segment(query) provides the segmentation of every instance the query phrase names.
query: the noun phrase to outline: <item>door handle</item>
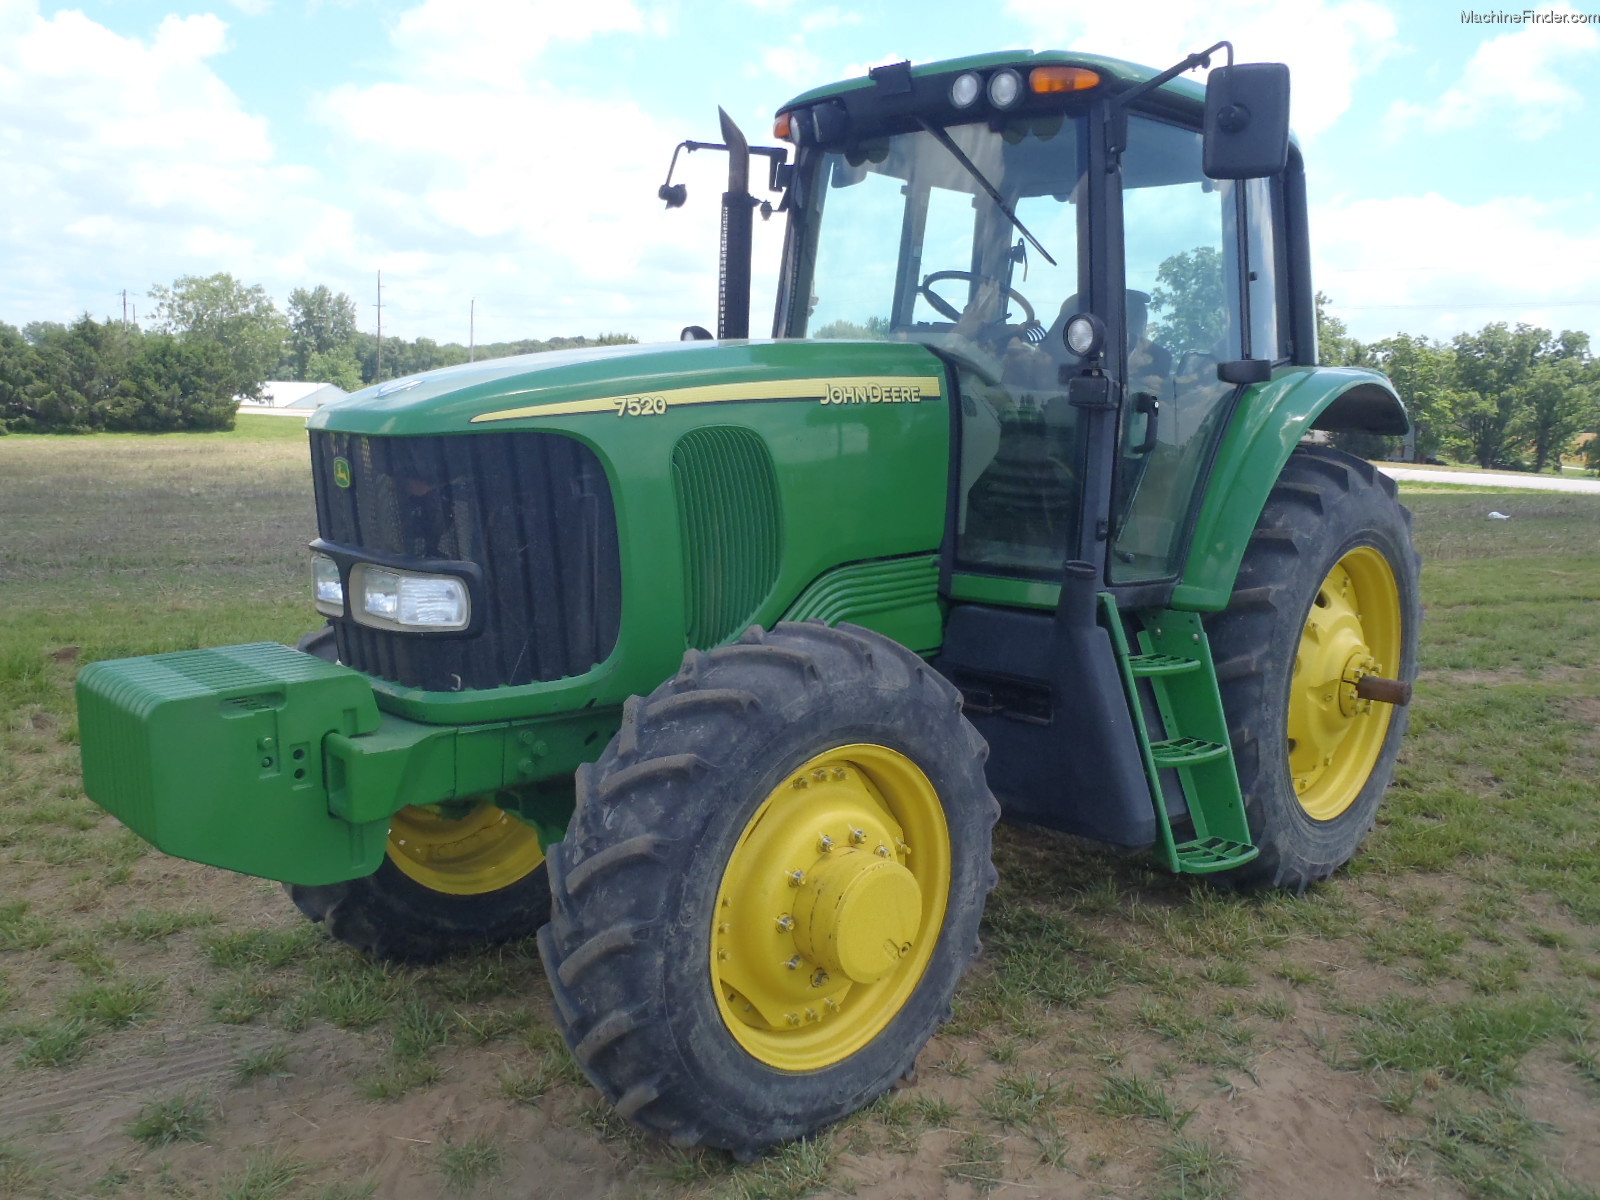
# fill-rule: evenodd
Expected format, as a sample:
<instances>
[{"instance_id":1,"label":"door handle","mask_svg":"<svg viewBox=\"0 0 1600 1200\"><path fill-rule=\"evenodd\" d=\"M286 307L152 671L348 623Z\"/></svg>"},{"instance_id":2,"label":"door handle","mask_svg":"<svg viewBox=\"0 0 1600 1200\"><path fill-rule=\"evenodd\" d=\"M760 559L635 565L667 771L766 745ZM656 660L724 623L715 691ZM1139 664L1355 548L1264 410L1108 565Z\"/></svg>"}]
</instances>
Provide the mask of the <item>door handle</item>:
<instances>
[{"instance_id":1,"label":"door handle","mask_svg":"<svg viewBox=\"0 0 1600 1200\"><path fill-rule=\"evenodd\" d=\"M1129 452L1135 455L1145 455L1156 447L1160 408L1160 403L1156 396L1146 393L1139 393L1134 396L1133 410L1146 416L1146 423L1144 440Z\"/></svg>"}]
</instances>

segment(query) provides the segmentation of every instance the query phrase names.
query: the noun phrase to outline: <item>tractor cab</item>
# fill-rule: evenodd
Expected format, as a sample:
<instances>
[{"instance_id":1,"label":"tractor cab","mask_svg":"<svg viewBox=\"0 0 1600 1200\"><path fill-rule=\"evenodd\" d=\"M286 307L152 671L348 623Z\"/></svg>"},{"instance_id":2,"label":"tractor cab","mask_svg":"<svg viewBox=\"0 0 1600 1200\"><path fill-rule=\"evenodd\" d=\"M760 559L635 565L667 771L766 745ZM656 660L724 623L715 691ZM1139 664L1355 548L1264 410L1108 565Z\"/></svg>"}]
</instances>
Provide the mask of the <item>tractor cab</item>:
<instances>
[{"instance_id":1,"label":"tractor cab","mask_svg":"<svg viewBox=\"0 0 1600 1200\"><path fill-rule=\"evenodd\" d=\"M775 320L777 336L922 342L948 363L960 408L953 524L955 572L1056 581L1066 557L1102 565L1107 585L1161 584L1177 575L1200 482L1239 382L1265 379L1274 363L1314 361L1307 286L1296 292L1295 234L1304 225L1298 154L1287 143L1287 80L1273 66L1222 67L1211 107L1249 108L1250 155L1269 142L1265 163L1221 162L1229 132L1206 124L1207 90L1174 74L1206 57L1198 54L1162 76L1109 59L1080 55L1019 53L875 70L867 82L811 92L779 110L776 132L797 147L787 200L791 216Z\"/></svg>"}]
</instances>

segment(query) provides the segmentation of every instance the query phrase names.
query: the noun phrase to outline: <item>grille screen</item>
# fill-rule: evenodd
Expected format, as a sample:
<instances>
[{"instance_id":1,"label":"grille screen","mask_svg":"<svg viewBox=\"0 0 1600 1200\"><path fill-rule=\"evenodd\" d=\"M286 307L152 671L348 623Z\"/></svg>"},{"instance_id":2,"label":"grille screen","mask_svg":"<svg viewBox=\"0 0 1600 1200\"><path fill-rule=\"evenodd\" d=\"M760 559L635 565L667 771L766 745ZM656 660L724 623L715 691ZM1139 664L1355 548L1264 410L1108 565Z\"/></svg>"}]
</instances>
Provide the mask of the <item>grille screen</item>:
<instances>
[{"instance_id":1,"label":"grille screen","mask_svg":"<svg viewBox=\"0 0 1600 1200\"><path fill-rule=\"evenodd\" d=\"M375 555L470 561L482 567L487 605L480 634L466 637L421 636L370 628L335 618L340 662L404 686L446 691L550 681L583 673L605 658L616 644L620 620L621 588L616 523L609 484L596 454L580 442L554 433L518 432L387 438L313 430L311 440L319 529L324 540ZM335 485L336 458L348 463L348 488Z\"/></svg>"},{"instance_id":2,"label":"grille screen","mask_svg":"<svg viewBox=\"0 0 1600 1200\"><path fill-rule=\"evenodd\" d=\"M686 642L694 648L708 649L740 633L777 579L781 550L777 482L769 453L758 435L740 427L709 427L686 434L673 450L672 466L685 553Z\"/></svg>"}]
</instances>

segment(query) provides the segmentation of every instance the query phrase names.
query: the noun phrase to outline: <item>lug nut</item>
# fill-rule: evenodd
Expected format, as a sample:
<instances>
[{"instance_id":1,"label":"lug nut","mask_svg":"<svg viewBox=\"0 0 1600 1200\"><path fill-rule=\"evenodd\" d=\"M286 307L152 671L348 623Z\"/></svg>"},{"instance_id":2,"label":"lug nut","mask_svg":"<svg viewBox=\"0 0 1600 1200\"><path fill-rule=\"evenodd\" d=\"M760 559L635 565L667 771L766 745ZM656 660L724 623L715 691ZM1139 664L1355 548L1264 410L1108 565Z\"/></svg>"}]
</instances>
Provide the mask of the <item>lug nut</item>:
<instances>
[{"instance_id":1,"label":"lug nut","mask_svg":"<svg viewBox=\"0 0 1600 1200\"><path fill-rule=\"evenodd\" d=\"M790 970L794 971L798 970L801 965L803 960L799 955L795 955L791 959L786 961L784 965Z\"/></svg>"},{"instance_id":2,"label":"lug nut","mask_svg":"<svg viewBox=\"0 0 1600 1200\"><path fill-rule=\"evenodd\" d=\"M824 970L818 969L811 978L810 985L814 988L819 988L823 986L828 982L830 977L828 973Z\"/></svg>"},{"instance_id":3,"label":"lug nut","mask_svg":"<svg viewBox=\"0 0 1600 1200\"><path fill-rule=\"evenodd\" d=\"M850 831L850 841L852 845L861 845L865 843L866 835L864 830L852 827Z\"/></svg>"},{"instance_id":4,"label":"lug nut","mask_svg":"<svg viewBox=\"0 0 1600 1200\"><path fill-rule=\"evenodd\" d=\"M786 1015L788 1025L798 1027L801 1023L801 1018L799 1014L791 1012Z\"/></svg>"},{"instance_id":5,"label":"lug nut","mask_svg":"<svg viewBox=\"0 0 1600 1200\"><path fill-rule=\"evenodd\" d=\"M876 848L875 852L879 857L886 858L890 857L890 851L886 845L879 843Z\"/></svg>"},{"instance_id":6,"label":"lug nut","mask_svg":"<svg viewBox=\"0 0 1600 1200\"><path fill-rule=\"evenodd\" d=\"M806 876L804 870L800 869L796 869L786 873L792 887L798 888L804 884L806 880Z\"/></svg>"},{"instance_id":7,"label":"lug nut","mask_svg":"<svg viewBox=\"0 0 1600 1200\"><path fill-rule=\"evenodd\" d=\"M790 915L786 913L781 915L776 919L775 924L777 931L781 933L789 932L794 926L794 918Z\"/></svg>"},{"instance_id":8,"label":"lug nut","mask_svg":"<svg viewBox=\"0 0 1600 1200\"><path fill-rule=\"evenodd\" d=\"M831 837L824 832L819 839L819 852L826 854L831 851L835 843Z\"/></svg>"}]
</instances>

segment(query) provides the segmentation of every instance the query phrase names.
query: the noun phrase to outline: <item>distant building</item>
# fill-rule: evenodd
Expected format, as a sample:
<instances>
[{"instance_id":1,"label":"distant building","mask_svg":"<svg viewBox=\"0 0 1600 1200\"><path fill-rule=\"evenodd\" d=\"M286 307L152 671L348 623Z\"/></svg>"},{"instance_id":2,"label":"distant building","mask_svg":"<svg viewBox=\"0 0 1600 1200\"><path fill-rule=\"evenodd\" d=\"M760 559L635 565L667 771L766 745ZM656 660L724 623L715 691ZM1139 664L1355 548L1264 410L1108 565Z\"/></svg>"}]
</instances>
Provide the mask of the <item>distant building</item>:
<instances>
[{"instance_id":1,"label":"distant building","mask_svg":"<svg viewBox=\"0 0 1600 1200\"><path fill-rule=\"evenodd\" d=\"M303 381L267 381L262 386L261 400L241 400L240 411L286 410L311 410L349 395L344 389L332 384Z\"/></svg>"}]
</instances>

